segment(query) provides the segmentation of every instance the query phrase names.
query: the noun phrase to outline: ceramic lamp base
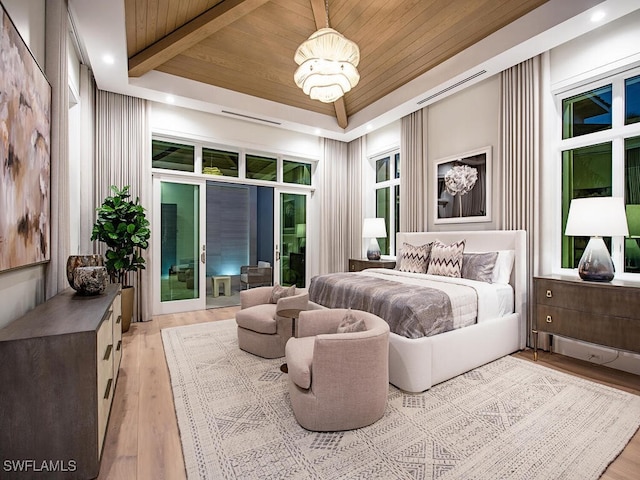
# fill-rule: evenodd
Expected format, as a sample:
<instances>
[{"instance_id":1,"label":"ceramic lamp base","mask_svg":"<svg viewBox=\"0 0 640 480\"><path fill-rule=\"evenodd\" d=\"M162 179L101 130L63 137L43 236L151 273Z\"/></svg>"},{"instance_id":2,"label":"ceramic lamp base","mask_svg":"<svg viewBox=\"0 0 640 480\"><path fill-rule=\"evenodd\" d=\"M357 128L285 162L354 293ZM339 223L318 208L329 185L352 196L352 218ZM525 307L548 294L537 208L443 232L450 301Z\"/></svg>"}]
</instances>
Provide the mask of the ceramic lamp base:
<instances>
[{"instance_id":1,"label":"ceramic lamp base","mask_svg":"<svg viewBox=\"0 0 640 480\"><path fill-rule=\"evenodd\" d=\"M372 239L367 251L367 258L370 260L380 260L381 256L381 251L378 243L376 238L372 238Z\"/></svg>"},{"instance_id":2,"label":"ceramic lamp base","mask_svg":"<svg viewBox=\"0 0 640 480\"><path fill-rule=\"evenodd\" d=\"M602 237L591 237L583 254L579 262L578 271L580 278L587 281L604 282L609 282L614 278L615 272L613 262Z\"/></svg>"}]
</instances>

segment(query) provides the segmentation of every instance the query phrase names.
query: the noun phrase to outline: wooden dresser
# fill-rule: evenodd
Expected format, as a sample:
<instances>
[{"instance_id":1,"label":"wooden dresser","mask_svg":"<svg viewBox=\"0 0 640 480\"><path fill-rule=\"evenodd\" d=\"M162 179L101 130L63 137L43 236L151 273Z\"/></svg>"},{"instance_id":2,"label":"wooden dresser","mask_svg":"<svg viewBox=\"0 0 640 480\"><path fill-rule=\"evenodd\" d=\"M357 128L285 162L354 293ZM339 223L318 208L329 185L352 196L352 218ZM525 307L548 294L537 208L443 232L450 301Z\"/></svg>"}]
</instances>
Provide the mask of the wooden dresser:
<instances>
[{"instance_id":1,"label":"wooden dresser","mask_svg":"<svg viewBox=\"0 0 640 480\"><path fill-rule=\"evenodd\" d=\"M349 259L349 272L358 272L368 268L386 268L391 269L395 268L396 262L395 260L379 260L357 259Z\"/></svg>"},{"instance_id":2,"label":"wooden dresser","mask_svg":"<svg viewBox=\"0 0 640 480\"><path fill-rule=\"evenodd\" d=\"M0 478L47 478L82 479L95 478L99 472L103 444L122 352L121 331L121 301L119 285L108 285L105 293L95 296L80 296L69 288L35 308L0 331Z\"/></svg>"},{"instance_id":3,"label":"wooden dresser","mask_svg":"<svg viewBox=\"0 0 640 480\"><path fill-rule=\"evenodd\" d=\"M557 276L540 276L534 278L535 312L533 331L549 333L632 352L640 353L640 285L616 280L610 283L586 282L577 277Z\"/></svg>"}]
</instances>

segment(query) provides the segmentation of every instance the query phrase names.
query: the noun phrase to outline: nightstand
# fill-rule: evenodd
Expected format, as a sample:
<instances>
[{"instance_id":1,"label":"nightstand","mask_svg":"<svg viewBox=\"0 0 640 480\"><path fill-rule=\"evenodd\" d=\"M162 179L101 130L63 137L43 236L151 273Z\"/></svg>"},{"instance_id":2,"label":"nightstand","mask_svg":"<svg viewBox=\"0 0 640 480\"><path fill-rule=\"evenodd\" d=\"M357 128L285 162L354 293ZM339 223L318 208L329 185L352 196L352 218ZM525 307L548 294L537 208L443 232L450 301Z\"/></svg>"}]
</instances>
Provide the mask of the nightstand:
<instances>
[{"instance_id":1,"label":"nightstand","mask_svg":"<svg viewBox=\"0 0 640 480\"><path fill-rule=\"evenodd\" d=\"M534 341L534 357L537 357L537 332L558 335L640 354L640 285L617 280L608 283L588 282L577 278L553 275L534 277L534 288L535 310L533 325Z\"/></svg>"},{"instance_id":2,"label":"nightstand","mask_svg":"<svg viewBox=\"0 0 640 480\"><path fill-rule=\"evenodd\" d=\"M396 265L396 260L379 260L357 259L349 259L349 272L358 272L368 268L381 268L394 269Z\"/></svg>"}]
</instances>

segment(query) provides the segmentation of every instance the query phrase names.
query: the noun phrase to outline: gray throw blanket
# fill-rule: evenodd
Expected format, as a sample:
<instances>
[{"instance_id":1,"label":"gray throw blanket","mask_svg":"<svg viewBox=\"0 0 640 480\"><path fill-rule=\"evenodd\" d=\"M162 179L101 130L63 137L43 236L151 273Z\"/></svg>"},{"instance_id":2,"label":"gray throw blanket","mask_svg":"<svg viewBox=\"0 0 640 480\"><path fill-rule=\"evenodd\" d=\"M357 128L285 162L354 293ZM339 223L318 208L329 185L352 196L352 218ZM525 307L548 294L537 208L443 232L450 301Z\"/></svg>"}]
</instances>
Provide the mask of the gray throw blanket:
<instances>
[{"instance_id":1,"label":"gray throw blanket","mask_svg":"<svg viewBox=\"0 0 640 480\"><path fill-rule=\"evenodd\" d=\"M446 293L433 288L405 284L400 282L372 277L355 273L337 273L316 276L312 278L309 288L309 300L329 308L350 308L370 312L382 318L389 323L391 332L409 338L417 338L439 334L453 329L453 317L450 299Z\"/></svg>"}]
</instances>

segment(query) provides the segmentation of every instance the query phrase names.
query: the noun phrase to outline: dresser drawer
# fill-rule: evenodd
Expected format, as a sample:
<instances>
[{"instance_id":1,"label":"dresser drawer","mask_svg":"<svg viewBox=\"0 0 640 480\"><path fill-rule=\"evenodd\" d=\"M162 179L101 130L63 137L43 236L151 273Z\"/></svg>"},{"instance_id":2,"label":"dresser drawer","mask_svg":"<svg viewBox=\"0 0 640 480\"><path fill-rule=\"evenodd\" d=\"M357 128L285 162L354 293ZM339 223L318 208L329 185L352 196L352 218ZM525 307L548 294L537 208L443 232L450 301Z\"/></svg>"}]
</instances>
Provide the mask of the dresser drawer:
<instances>
[{"instance_id":1,"label":"dresser drawer","mask_svg":"<svg viewBox=\"0 0 640 480\"><path fill-rule=\"evenodd\" d=\"M535 300L537 305L552 306L581 311L589 313L621 317L637 317L640 312L640 289L627 289L605 284L576 281L562 281L539 278L535 279Z\"/></svg>"},{"instance_id":2,"label":"dresser drawer","mask_svg":"<svg viewBox=\"0 0 640 480\"><path fill-rule=\"evenodd\" d=\"M97 334L97 347L96 351L97 359L97 411L98 439L97 437L98 456L100 456L110 410L114 384L113 365L114 346L113 343L113 328L112 311L110 311L107 317L102 323Z\"/></svg>"},{"instance_id":3,"label":"dresser drawer","mask_svg":"<svg viewBox=\"0 0 640 480\"><path fill-rule=\"evenodd\" d=\"M541 332L560 335L585 341L596 344L603 344L611 347L634 352L640 352L640 320L628 318L597 314L575 310L538 304L536 310L537 331Z\"/></svg>"}]
</instances>

